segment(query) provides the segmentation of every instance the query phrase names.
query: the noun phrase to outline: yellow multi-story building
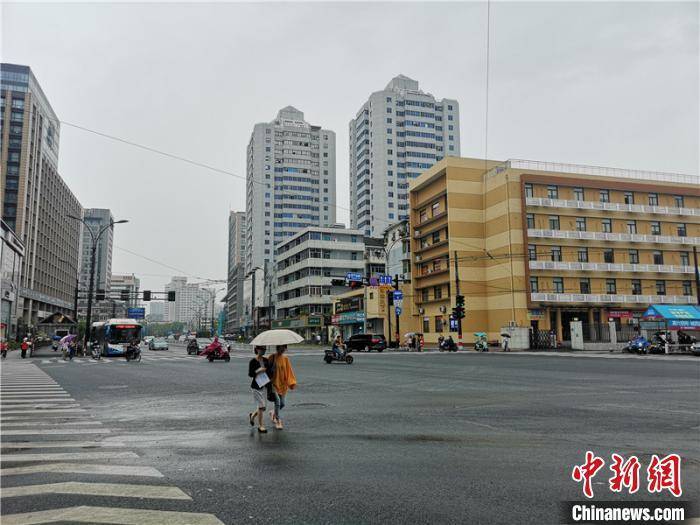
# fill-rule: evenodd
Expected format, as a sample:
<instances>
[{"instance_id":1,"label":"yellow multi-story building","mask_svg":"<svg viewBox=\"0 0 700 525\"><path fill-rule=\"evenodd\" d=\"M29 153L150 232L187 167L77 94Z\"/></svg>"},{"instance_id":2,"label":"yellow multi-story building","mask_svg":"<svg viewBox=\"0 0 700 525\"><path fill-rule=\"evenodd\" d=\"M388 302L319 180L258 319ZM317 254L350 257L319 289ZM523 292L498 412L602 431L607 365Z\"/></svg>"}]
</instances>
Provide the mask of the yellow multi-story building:
<instances>
[{"instance_id":1,"label":"yellow multi-story building","mask_svg":"<svg viewBox=\"0 0 700 525\"><path fill-rule=\"evenodd\" d=\"M575 318L589 324L605 323L612 318L624 323L639 316L649 304L694 304L697 300L692 247L700 245L700 185L694 176L515 160L503 162L448 157L415 179L409 187L414 325L430 343L451 331L449 320L457 293L465 296L467 314L462 324L466 343L475 331L486 331L491 339L497 339L502 328L511 325L554 331L559 341L568 339L569 322Z\"/></svg>"}]
</instances>

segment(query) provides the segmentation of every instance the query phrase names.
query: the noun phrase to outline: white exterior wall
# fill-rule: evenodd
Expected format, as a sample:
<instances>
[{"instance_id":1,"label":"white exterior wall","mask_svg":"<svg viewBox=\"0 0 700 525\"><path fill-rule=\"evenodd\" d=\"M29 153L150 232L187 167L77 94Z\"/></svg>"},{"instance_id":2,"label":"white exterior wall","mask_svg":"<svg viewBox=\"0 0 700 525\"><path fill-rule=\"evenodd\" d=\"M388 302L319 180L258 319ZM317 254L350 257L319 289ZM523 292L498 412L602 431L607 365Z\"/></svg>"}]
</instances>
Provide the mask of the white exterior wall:
<instances>
[{"instance_id":1,"label":"white exterior wall","mask_svg":"<svg viewBox=\"0 0 700 525\"><path fill-rule=\"evenodd\" d=\"M351 216L351 227L361 229L368 236L378 236L390 225L408 217L408 182L446 156L460 156L459 113L458 101L450 99L437 100L433 95L419 91L418 82L401 75L393 79L383 91L373 93L349 123L350 147L349 152ZM418 136L419 132L429 136Z\"/></svg>"}]
</instances>

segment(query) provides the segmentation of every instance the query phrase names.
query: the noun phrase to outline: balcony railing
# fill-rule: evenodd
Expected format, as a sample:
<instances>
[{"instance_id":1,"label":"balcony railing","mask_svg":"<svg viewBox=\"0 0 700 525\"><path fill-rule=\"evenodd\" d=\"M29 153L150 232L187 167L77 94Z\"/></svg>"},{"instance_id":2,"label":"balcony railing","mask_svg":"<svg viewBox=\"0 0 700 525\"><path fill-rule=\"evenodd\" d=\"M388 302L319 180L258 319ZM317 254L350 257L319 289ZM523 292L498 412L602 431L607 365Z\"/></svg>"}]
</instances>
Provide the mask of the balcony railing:
<instances>
[{"instance_id":1,"label":"balcony railing","mask_svg":"<svg viewBox=\"0 0 700 525\"><path fill-rule=\"evenodd\" d=\"M645 213L669 215L691 216L700 217L700 208L686 208L632 204L605 202L553 199L528 197L525 202L529 206L535 206L561 208L568 208L590 210L611 211L637 213Z\"/></svg>"},{"instance_id":2,"label":"balcony railing","mask_svg":"<svg viewBox=\"0 0 700 525\"><path fill-rule=\"evenodd\" d=\"M561 293L533 293L531 295L531 302L573 303L604 303L627 304L695 304L696 298L692 296L660 295L629 295L587 294Z\"/></svg>"},{"instance_id":3,"label":"balcony railing","mask_svg":"<svg viewBox=\"0 0 700 525\"><path fill-rule=\"evenodd\" d=\"M610 241L618 241L640 243L660 243L665 244L700 245L700 237L688 237L656 235L621 233L614 233L560 230L540 229L528 229L528 237L560 239L589 240Z\"/></svg>"},{"instance_id":4,"label":"balcony railing","mask_svg":"<svg viewBox=\"0 0 700 525\"><path fill-rule=\"evenodd\" d=\"M654 264L605 263L570 262L560 261L537 261L531 260L528 267L532 270L553 270L576 271L617 272L635 272L658 273L676 273L690 274L694 273L694 268L690 266L660 265Z\"/></svg>"}]
</instances>

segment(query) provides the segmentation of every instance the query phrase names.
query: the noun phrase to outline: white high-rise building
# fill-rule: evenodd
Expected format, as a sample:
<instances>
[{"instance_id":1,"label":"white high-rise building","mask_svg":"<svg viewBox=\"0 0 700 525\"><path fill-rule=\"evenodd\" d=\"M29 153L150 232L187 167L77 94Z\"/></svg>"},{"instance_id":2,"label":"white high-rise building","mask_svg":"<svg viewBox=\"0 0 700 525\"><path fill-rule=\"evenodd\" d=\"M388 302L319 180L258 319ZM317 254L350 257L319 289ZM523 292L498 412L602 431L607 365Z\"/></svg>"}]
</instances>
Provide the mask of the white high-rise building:
<instances>
[{"instance_id":1,"label":"white high-rise building","mask_svg":"<svg viewBox=\"0 0 700 525\"><path fill-rule=\"evenodd\" d=\"M242 291L244 272L243 263L245 255L246 217L245 212L230 211L229 218L228 263L226 305L226 333L236 333L240 328L244 305Z\"/></svg>"},{"instance_id":2,"label":"white high-rise building","mask_svg":"<svg viewBox=\"0 0 700 525\"><path fill-rule=\"evenodd\" d=\"M307 123L302 112L291 106L281 109L272 122L255 124L247 150L247 178L245 274L250 273L255 268L262 268L274 262L275 246L304 228L311 226L330 226L336 222L336 173L335 132Z\"/></svg>"},{"instance_id":3,"label":"white high-rise building","mask_svg":"<svg viewBox=\"0 0 700 525\"><path fill-rule=\"evenodd\" d=\"M165 292L175 291L175 302L165 302L165 319L169 322L182 322L188 324L192 328L205 328L210 325L213 309L215 305L215 300L213 300L214 291L209 288L203 288L200 284L187 282L187 278L177 276L171 278L171 282L165 285Z\"/></svg>"},{"instance_id":4,"label":"white high-rise building","mask_svg":"<svg viewBox=\"0 0 700 525\"><path fill-rule=\"evenodd\" d=\"M460 156L459 108L458 101L451 99L438 100L433 95L420 91L418 82L400 74L391 80L384 90L372 93L349 124L349 135L351 227L359 229L369 236L380 236L389 225L408 218L408 183L445 156Z\"/></svg>"}]
</instances>

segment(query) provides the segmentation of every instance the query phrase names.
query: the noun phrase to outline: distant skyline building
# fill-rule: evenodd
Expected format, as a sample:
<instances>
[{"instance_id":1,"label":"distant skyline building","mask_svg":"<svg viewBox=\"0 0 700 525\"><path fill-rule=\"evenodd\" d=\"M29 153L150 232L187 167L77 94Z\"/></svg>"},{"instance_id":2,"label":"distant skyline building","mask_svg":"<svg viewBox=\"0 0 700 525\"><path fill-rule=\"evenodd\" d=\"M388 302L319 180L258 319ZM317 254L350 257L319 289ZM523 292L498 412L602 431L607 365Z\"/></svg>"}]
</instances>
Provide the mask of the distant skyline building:
<instances>
[{"instance_id":1,"label":"distant skyline building","mask_svg":"<svg viewBox=\"0 0 700 525\"><path fill-rule=\"evenodd\" d=\"M114 226L109 226L114 220L110 209L90 208L85 210L83 216L85 223L83 227L82 250L80 273L80 286L79 315L85 316L87 312L87 298L89 287L91 267L91 252L93 243L92 236L97 236L102 228L107 228L98 241L96 252L93 292L92 321L102 320L111 317L113 309L111 292L113 237ZM105 300L96 301L97 294L103 291L105 295ZM88 232L88 227L93 233Z\"/></svg>"},{"instance_id":2,"label":"distant skyline building","mask_svg":"<svg viewBox=\"0 0 700 525\"><path fill-rule=\"evenodd\" d=\"M111 297L122 302L125 308L135 308L141 306L141 303L139 295L140 291L140 280L132 274L130 275L119 275L115 274L111 276Z\"/></svg>"},{"instance_id":3,"label":"distant skyline building","mask_svg":"<svg viewBox=\"0 0 700 525\"><path fill-rule=\"evenodd\" d=\"M459 103L453 99L437 99L432 95L419 90L419 82L400 74L391 80L384 90L372 93L349 124L350 212L351 228L361 229L366 236L380 237L389 225L408 218L408 186L410 181L445 157L460 156Z\"/></svg>"},{"instance_id":4,"label":"distant skyline building","mask_svg":"<svg viewBox=\"0 0 700 525\"><path fill-rule=\"evenodd\" d=\"M73 317L75 288L80 258L81 222L66 219L67 215L82 216L82 207L58 173L60 122L29 66L1 63L0 68L0 117L3 123L0 135L0 215L9 229L13 230L26 249L22 261L17 311L19 331L23 333L36 326L37 322L57 312Z\"/></svg>"},{"instance_id":5,"label":"distant skyline building","mask_svg":"<svg viewBox=\"0 0 700 525\"><path fill-rule=\"evenodd\" d=\"M165 307L166 303L162 301L153 301L149 303L149 307L148 320L152 322L165 322Z\"/></svg>"},{"instance_id":6,"label":"distant skyline building","mask_svg":"<svg viewBox=\"0 0 700 525\"><path fill-rule=\"evenodd\" d=\"M171 278L171 282L165 285L165 292L175 291L175 302L166 302L164 307L165 311L165 321L172 322L182 322L188 324L190 328L209 327L211 321L212 309L214 305L212 300L213 290L201 286L200 284L187 282L187 277L176 276Z\"/></svg>"},{"instance_id":7,"label":"distant skyline building","mask_svg":"<svg viewBox=\"0 0 700 525\"><path fill-rule=\"evenodd\" d=\"M275 119L267 123L255 124L247 149L246 240L245 271L248 275L255 267L264 268L266 263L274 262L275 246L308 226L330 226L336 222L336 169L335 132L305 122L303 113L290 105L279 111Z\"/></svg>"},{"instance_id":8,"label":"distant skyline building","mask_svg":"<svg viewBox=\"0 0 700 525\"><path fill-rule=\"evenodd\" d=\"M240 329L243 312L243 297L242 288L244 270L246 225L246 216L245 212L230 211L228 226L228 261L226 305L226 333L235 333Z\"/></svg>"}]
</instances>

